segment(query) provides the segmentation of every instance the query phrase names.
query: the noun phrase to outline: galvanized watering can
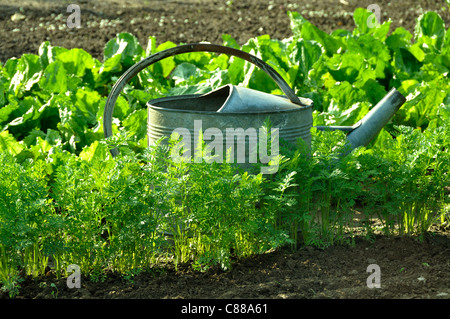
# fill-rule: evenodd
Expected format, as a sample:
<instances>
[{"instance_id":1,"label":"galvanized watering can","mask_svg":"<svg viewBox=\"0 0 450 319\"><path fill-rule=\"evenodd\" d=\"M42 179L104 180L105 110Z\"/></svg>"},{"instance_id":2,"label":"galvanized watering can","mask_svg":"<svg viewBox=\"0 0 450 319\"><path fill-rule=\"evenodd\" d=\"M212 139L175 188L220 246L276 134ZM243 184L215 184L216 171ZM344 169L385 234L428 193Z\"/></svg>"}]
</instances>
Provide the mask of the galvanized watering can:
<instances>
[{"instance_id":1,"label":"galvanized watering can","mask_svg":"<svg viewBox=\"0 0 450 319\"><path fill-rule=\"evenodd\" d=\"M262 127L266 118L270 118L272 128L276 128L280 139L294 144L299 137L310 146L311 136L313 104L312 100L296 96L293 90L276 71L262 60L246 52L228 47L204 43L198 43L179 46L162 51L145 58L127 70L114 85L108 97L104 112L104 133L106 138L112 135L112 117L115 103L123 87L139 72L145 68L165 58L184 53L193 52L211 52L227 54L241 58L257 66L270 76L286 96L279 96L228 84L206 94L183 95L156 99L148 102L148 145L152 144L162 136L169 136L174 132L182 133L185 138L191 136L191 146L195 146L200 128L205 135L226 137L229 132L234 134L232 143L226 139L222 141L225 150L236 141L247 136L250 144L257 129ZM350 149L366 145L374 138L406 100L394 87L362 120L352 126L319 126L318 130L337 129L348 132L347 138ZM245 156L245 163L252 162L248 151ZM118 150L114 148L111 152L113 156L118 155Z\"/></svg>"}]
</instances>

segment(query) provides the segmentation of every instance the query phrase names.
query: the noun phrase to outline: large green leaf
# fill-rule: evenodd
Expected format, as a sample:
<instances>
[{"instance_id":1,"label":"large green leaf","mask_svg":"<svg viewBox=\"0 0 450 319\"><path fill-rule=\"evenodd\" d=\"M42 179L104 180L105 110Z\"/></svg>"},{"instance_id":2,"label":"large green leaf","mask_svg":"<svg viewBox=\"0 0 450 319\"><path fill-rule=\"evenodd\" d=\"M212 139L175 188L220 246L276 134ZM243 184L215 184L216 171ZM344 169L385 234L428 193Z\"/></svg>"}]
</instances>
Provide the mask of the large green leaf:
<instances>
[{"instance_id":1,"label":"large green leaf","mask_svg":"<svg viewBox=\"0 0 450 319\"><path fill-rule=\"evenodd\" d=\"M140 140L146 136L147 130L147 110L141 109L142 110L137 110L130 114L123 122L123 126L126 131L128 136L129 136L136 142Z\"/></svg>"},{"instance_id":2,"label":"large green leaf","mask_svg":"<svg viewBox=\"0 0 450 319\"><path fill-rule=\"evenodd\" d=\"M97 66L93 68L93 78L95 82L95 87L101 86L111 82L113 75L121 71L122 71L122 66L121 61L122 57L121 54L116 54L105 61L101 66Z\"/></svg>"},{"instance_id":3,"label":"large green leaf","mask_svg":"<svg viewBox=\"0 0 450 319\"><path fill-rule=\"evenodd\" d=\"M385 72L391 60L391 55L389 50L383 42L370 35L363 35L357 38L356 43L358 47L356 51L362 54L366 60L368 69L375 71L375 76L380 79L385 77ZM349 47L349 51L351 50Z\"/></svg>"},{"instance_id":4,"label":"large green leaf","mask_svg":"<svg viewBox=\"0 0 450 319\"><path fill-rule=\"evenodd\" d=\"M397 50L403 47L404 48L408 48L411 44L411 40L413 36L409 31L402 27L399 27L388 36L385 42L389 49L393 51Z\"/></svg>"},{"instance_id":5,"label":"large green leaf","mask_svg":"<svg viewBox=\"0 0 450 319\"><path fill-rule=\"evenodd\" d=\"M290 58L293 64L298 66L301 73L304 79L308 77L310 69L313 69L313 65L317 62L325 51L321 45L317 41L299 39L299 40L294 42L290 52Z\"/></svg>"},{"instance_id":6,"label":"large green leaf","mask_svg":"<svg viewBox=\"0 0 450 319\"><path fill-rule=\"evenodd\" d=\"M5 85L7 81L0 73L0 108L1 108L6 104L5 89Z\"/></svg>"},{"instance_id":7,"label":"large green leaf","mask_svg":"<svg viewBox=\"0 0 450 319\"><path fill-rule=\"evenodd\" d=\"M204 68L211 63L212 58L213 54L208 52L192 52L188 53L185 53L174 56L174 62L177 64L184 63L184 62L192 64L200 68Z\"/></svg>"},{"instance_id":8,"label":"large green leaf","mask_svg":"<svg viewBox=\"0 0 450 319\"><path fill-rule=\"evenodd\" d=\"M2 69L2 73L5 78L9 80L13 77L16 72L17 68L17 64L18 65L20 60L14 57L15 58L8 59L4 65Z\"/></svg>"},{"instance_id":9,"label":"large green leaf","mask_svg":"<svg viewBox=\"0 0 450 319\"><path fill-rule=\"evenodd\" d=\"M0 132L0 152L7 152L13 155L18 155L24 148L24 146L18 142L16 140L13 135L12 135L7 131L2 131L4 132Z\"/></svg>"},{"instance_id":10,"label":"large green leaf","mask_svg":"<svg viewBox=\"0 0 450 319\"><path fill-rule=\"evenodd\" d=\"M389 32L391 21L386 21L381 24L381 21L377 20L376 14L364 8L357 8L354 12L353 17L357 28L354 29L353 33L357 35L370 34L375 38L380 39L378 40L385 41L386 37Z\"/></svg>"},{"instance_id":11,"label":"large green leaf","mask_svg":"<svg viewBox=\"0 0 450 319\"><path fill-rule=\"evenodd\" d=\"M330 103L329 107L330 109L343 111L351 107L357 103L360 102L366 101L366 96L364 91L352 85L349 82L345 81L343 82L337 82L333 87L329 89L329 93L328 98L330 99Z\"/></svg>"},{"instance_id":12,"label":"large green leaf","mask_svg":"<svg viewBox=\"0 0 450 319\"><path fill-rule=\"evenodd\" d=\"M408 79L412 77L415 73L419 71L422 65L412 53L408 50L404 48L401 48L394 53L394 59L392 63L396 69L397 75L400 79Z\"/></svg>"},{"instance_id":13,"label":"large green leaf","mask_svg":"<svg viewBox=\"0 0 450 319\"><path fill-rule=\"evenodd\" d=\"M88 162L97 161L103 161L107 158L108 152L105 144L101 143L98 142L100 141L94 141L91 145L87 146L80 152L79 157L83 160L84 160Z\"/></svg>"},{"instance_id":14,"label":"large green leaf","mask_svg":"<svg viewBox=\"0 0 450 319\"><path fill-rule=\"evenodd\" d=\"M94 91L79 89L75 95L76 100L74 105L76 111L74 115L79 118L79 123L86 123L90 127L96 125L98 120L98 113L100 109L101 96L98 92Z\"/></svg>"},{"instance_id":15,"label":"large green leaf","mask_svg":"<svg viewBox=\"0 0 450 319\"><path fill-rule=\"evenodd\" d=\"M386 89L379 82L374 79L368 79L361 88L366 92L366 96L368 100L372 105L376 105L387 93Z\"/></svg>"},{"instance_id":16,"label":"large green leaf","mask_svg":"<svg viewBox=\"0 0 450 319\"><path fill-rule=\"evenodd\" d=\"M128 33L119 33L116 37L108 42L105 47L104 52L104 61L108 60L117 54L121 54L121 62L126 69L131 66L143 58L145 53L138 40L136 37Z\"/></svg>"},{"instance_id":17,"label":"large green leaf","mask_svg":"<svg viewBox=\"0 0 450 319\"><path fill-rule=\"evenodd\" d=\"M127 100L121 95L122 96L119 96L114 107L114 110L113 117L117 118L121 121L125 119L128 116L132 110ZM131 92L135 92L137 90L135 90Z\"/></svg>"},{"instance_id":18,"label":"large green leaf","mask_svg":"<svg viewBox=\"0 0 450 319\"><path fill-rule=\"evenodd\" d=\"M335 55L327 61L327 66L329 67L329 71L333 76L335 80L340 81L347 81L351 83L355 82L357 78L366 68L366 63L363 56L357 53L346 52L345 54L339 55Z\"/></svg>"},{"instance_id":19,"label":"large green leaf","mask_svg":"<svg viewBox=\"0 0 450 319\"><path fill-rule=\"evenodd\" d=\"M39 60L43 69L44 69L51 63L55 61L56 61L56 57L65 52L69 51L68 49L61 47L56 46L52 46L49 41L44 41L40 46L38 50Z\"/></svg>"},{"instance_id":20,"label":"large green leaf","mask_svg":"<svg viewBox=\"0 0 450 319\"><path fill-rule=\"evenodd\" d=\"M19 106L16 110L9 114L10 119L14 114L19 115L7 123L7 127L11 134L13 134L18 140L22 140L26 136L35 128L40 128L44 130L51 128L56 128L58 122L60 121L58 109L52 104L51 100L42 105L35 97L28 96L19 101Z\"/></svg>"},{"instance_id":21,"label":"large green leaf","mask_svg":"<svg viewBox=\"0 0 450 319\"><path fill-rule=\"evenodd\" d=\"M428 85L421 88L420 93L417 97L412 100L407 102L404 106L405 109L408 113L408 121L412 126L417 127L426 127L430 121L436 118L438 110L438 106L442 104L448 93L442 90L438 87L433 87Z\"/></svg>"},{"instance_id":22,"label":"large green leaf","mask_svg":"<svg viewBox=\"0 0 450 319\"><path fill-rule=\"evenodd\" d=\"M234 39L231 35L227 34L223 34L222 37L223 41L223 45L229 47L237 49L239 49L241 48L239 44L236 39Z\"/></svg>"},{"instance_id":23,"label":"large green leaf","mask_svg":"<svg viewBox=\"0 0 450 319\"><path fill-rule=\"evenodd\" d=\"M153 72L152 74L156 76L163 77L165 78L168 77L175 67L176 65L174 58L175 57L168 57L152 65L150 68ZM176 47L176 44L172 42L168 41L161 44L156 48L157 53L171 48Z\"/></svg>"},{"instance_id":24,"label":"large green leaf","mask_svg":"<svg viewBox=\"0 0 450 319\"><path fill-rule=\"evenodd\" d=\"M18 100L16 99L18 98L12 98L9 102L8 104L3 107L0 108L0 125L4 125L11 121L15 118L21 116L26 110L20 105Z\"/></svg>"},{"instance_id":25,"label":"large green leaf","mask_svg":"<svg viewBox=\"0 0 450 319\"><path fill-rule=\"evenodd\" d=\"M17 62L14 75L11 80L9 89L13 90L16 95L21 96L25 91L29 91L35 83L39 82L42 72L42 68L39 60L39 56L32 54L24 54Z\"/></svg>"},{"instance_id":26,"label":"large green leaf","mask_svg":"<svg viewBox=\"0 0 450 319\"><path fill-rule=\"evenodd\" d=\"M60 54L56 57L57 60L63 62L67 74L75 75L79 77L83 77L86 73L86 69L91 69L94 65L94 60L91 55L82 49L75 48L71 50L64 52Z\"/></svg>"},{"instance_id":27,"label":"large green leaf","mask_svg":"<svg viewBox=\"0 0 450 319\"><path fill-rule=\"evenodd\" d=\"M171 74L172 79L174 79L175 83L174 83L176 86L184 84L195 84L202 80L202 73L200 69L196 66L194 64L183 62L175 67L175 68Z\"/></svg>"}]
</instances>

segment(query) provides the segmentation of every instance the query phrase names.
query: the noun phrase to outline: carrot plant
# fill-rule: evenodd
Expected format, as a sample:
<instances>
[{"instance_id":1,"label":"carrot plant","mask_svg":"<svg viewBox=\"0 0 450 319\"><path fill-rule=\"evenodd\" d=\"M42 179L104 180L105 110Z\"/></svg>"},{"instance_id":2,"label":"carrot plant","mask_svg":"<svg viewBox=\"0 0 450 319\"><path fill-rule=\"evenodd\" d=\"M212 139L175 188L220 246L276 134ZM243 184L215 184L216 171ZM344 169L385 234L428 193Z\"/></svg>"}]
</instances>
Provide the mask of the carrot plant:
<instances>
[{"instance_id":1,"label":"carrot plant","mask_svg":"<svg viewBox=\"0 0 450 319\"><path fill-rule=\"evenodd\" d=\"M25 275L37 277L43 274L47 264L47 258L42 252L42 242L46 235L45 231L47 222L45 214L48 207L46 196L48 190L44 179L35 179L35 169L40 166L21 165L16 162L15 158L8 154L2 153L0 157L1 164L0 172L0 281L7 286L14 287L15 278L20 278L21 270L25 270Z\"/></svg>"},{"instance_id":2,"label":"carrot plant","mask_svg":"<svg viewBox=\"0 0 450 319\"><path fill-rule=\"evenodd\" d=\"M263 251L274 245L281 245L286 238L284 231L276 229L274 221L278 211L275 206L266 210L258 207L263 198L263 178L261 174L256 175L245 173L238 173L238 167L226 161L222 163L217 163L207 158L200 160L185 159L180 161L173 161L169 156L165 156L164 184L168 211L164 216L163 229L172 233L174 244L174 255L176 262L184 262L194 260L197 266L203 270L217 263L223 268L229 268L232 257L243 257ZM196 146L196 152L204 152L207 146L201 143ZM181 141L171 140L171 148L180 148Z\"/></svg>"}]
</instances>

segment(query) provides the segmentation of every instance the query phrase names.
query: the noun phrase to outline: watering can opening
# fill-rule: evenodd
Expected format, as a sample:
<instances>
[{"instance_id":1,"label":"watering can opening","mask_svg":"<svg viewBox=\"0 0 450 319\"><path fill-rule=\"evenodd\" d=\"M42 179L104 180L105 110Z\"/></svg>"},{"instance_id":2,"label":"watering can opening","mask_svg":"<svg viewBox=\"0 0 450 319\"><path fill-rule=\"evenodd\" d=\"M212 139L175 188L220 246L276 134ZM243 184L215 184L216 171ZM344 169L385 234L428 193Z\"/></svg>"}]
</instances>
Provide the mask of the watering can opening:
<instances>
[{"instance_id":1,"label":"watering can opening","mask_svg":"<svg viewBox=\"0 0 450 319\"><path fill-rule=\"evenodd\" d=\"M148 107L157 107L166 109L191 111L210 112L218 112L220 108L224 105L229 98L233 87L229 85L225 85L213 91L203 94L195 94L176 96L166 97L152 100L148 102Z\"/></svg>"},{"instance_id":2,"label":"watering can opening","mask_svg":"<svg viewBox=\"0 0 450 319\"><path fill-rule=\"evenodd\" d=\"M305 98L300 98L303 105L294 103L284 96L271 94L243 87L227 84L212 91L204 94L195 94L166 97L152 100L147 103L148 107L164 108L169 110L223 113L261 113L294 110L302 108L312 108L313 104L312 100Z\"/></svg>"}]
</instances>

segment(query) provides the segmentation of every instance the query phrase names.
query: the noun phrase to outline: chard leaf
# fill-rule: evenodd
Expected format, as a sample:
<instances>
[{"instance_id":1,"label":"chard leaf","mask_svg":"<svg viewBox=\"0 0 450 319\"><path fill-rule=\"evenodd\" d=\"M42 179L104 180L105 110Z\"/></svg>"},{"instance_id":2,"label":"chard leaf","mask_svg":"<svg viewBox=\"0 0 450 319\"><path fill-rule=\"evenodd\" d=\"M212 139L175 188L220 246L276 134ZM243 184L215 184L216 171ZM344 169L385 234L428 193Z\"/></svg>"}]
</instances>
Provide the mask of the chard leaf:
<instances>
[{"instance_id":1,"label":"chard leaf","mask_svg":"<svg viewBox=\"0 0 450 319\"><path fill-rule=\"evenodd\" d=\"M343 111L349 108L359 102L365 101L366 99L364 91L352 85L348 82L337 82L333 87L329 89L330 107L333 110L338 110Z\"/></svg>"},{"instance_id":2,"label":"chard leaf","mask_svg":"<svg viewBox=\"0 0 450 319\"><path fill-rule=\"evenodd\" d=\"M381 24L380 21L376 21L376 15L370 11L364 8L357 8L354 13L353 17L357 28L354 29L353 34L358 35L370 34L375 38L384 41L386 37L389 32L391 21L387 21Z\"/></svg>"},{"instance_id":3,"label":"chard leaf","mask_svg":"<svg viewBox=\"0 0 450 319\"><path fill-rule=\"evenodd\" d=\"M383 42L370 35L362 35L357 39L356 43L359 49L357 51L362 54L368 63L369 69L374 70L376 78L385 78L385 70L389 65L390 60L391 62L391 56L389 50Z\"/></svg>"},{"instance_id":4,"label":"chard leaf","mask_svg":"<svg viewBox=\"0 0 450 319\"><path fill-rule=\"evenodd\" d=\"M42 70L39 60L39 56L32 54L24 54L18 61L16 67L14 75L11 80L9 89L13 90L16 95L20 97L25 91L29 91L35 83L39 81L41 76Z\"/></svg>"},{"instance_id":5,"label":"chard leaf","mask_svg":"<svg viewBox=\"0 0 450 319\"><path fill-rule=\"evenodd\" d=\"M5 83L7 82L5 78L0 74L0 109L6 104L5 89Z\"/></svg>"},{"instance_id":6,"label":"chard leaf","mask_svg":"<svg viewBox=\"0 0 450 319\"><path fill-rule=\"evenodd\" d=\"M173 70L175 68L176 64L174 60L174 57L169 57L167 58L162 60L150 66L150 69L154 72L151 74L155 74L161 76L165 78L168 77ZM176 44L172 42L168 41L156 47L156 51L158 52L169 49L170 48L176 47Z\"/></svg>"},{"instance_id":7,"label":"chard leaf","mask_svg":"<svg viewBox=\"0 0 450 319\"><path fill-rule=\"evenodd\" d=\"M49 41L44 41L40 46L38 50L39 60L41 64L41 67L44 69L51 63L56 61L57 56L66 52L70 50L67 49L62 47L54 46L52 46Z\"/></svg>"},{"instance_id":8,"label":"chard leaf","mask_svg":"<svg viewBox=\"0 0 450 319\"><path fill-rule=\"evenodd\" d=\"M76 97L75 107L76 111L76 116L83 118L79 121L86 123L90 127L91 127L97 124L97 115L99 111L101 98L100 94L95 91L92 91L80 89L76 93L75 97Z\"/></svg>"},{"instance_id":9,"label":"chard leaf","mask_svg":"<svg viewBox=\"0 0 450 319\"><path fill-rule=\"evenodd\" d=\"M178 64L185 62L192 64L200 68L204 68L206 66L210 64L212 58L212 54L208 52L191 52L189 53L185 53L174 56L174 61L177 65Z\"/></svg>"},{"instance_id":10,"label":"chard leaf","mask_svg":"<svg viewBox=\"0 0 450 319\"><path fill-rule=\"evenodd\" d=\"M445 24L442 18L435 12L427 12L423 14L418 18L414 33L415 39L418 43L425 43L433 45L437 50L441 49L443 44L446 31L445 28ZM427 41L428 38L432 39L432 41Z\"/></svg>"},{"instance_id":11,"label":"chard leaf","mask_svg":"<svg viewBox=\"0 0 450 319\"><path fill-rule=\"evenodd\" d=\"M156 53L156 37L153 36L149 36L148 41L147 47L145 53L145 54L147 57L151 55L152 54Z\"/></svg>"},{"instance_id":12,"label":"chard leaf","mask_svg":"<svg viewBox=\"0 0 450 319\"><path fill-rule=\"evenodd\" d=\"M368 10L364 8L358 8L354 10L353 18L355 23L357 27L354 31L360 34L365 34L370 33L372 28L370 27L368 22L370 21L373 25L377 25L381 22L377 20L375 14Z\"/></svg>"},{"instance_id":13,"label":"chard leaf","mask_svg":"<svg viewBox=\"0 0 450 319\"><path fill-rule=\"evenodd\" d=\"M59 61L56 61L49 64L46 68L44 72L44 76L40 83L42 89L49 91L53 93L65 93L67 90L67 74L63 63Z\"/></svg>"},{"instance_id":14,"label":"chard leaf","mask_svg":"<svg viewBox=\"0 0 450 319\"><path fill-rule=\"evenodd\" d=\"M225 46L237 49L241 49L240 45L239 44L231 35L227 34L222 34L223 44Z\"/></svg>"},{"instance_id":15,"label":"chard leaf","mask_svg":"<svg viewBox=\"0 0 450 319\"><path fill-rule=\"evenodd\" d=\"M122 66L120 62L122 58L121 54L117 54L107 59L101 67L99 73L99 74L106 73L110 73L119 72L122 70Z\"/></svg>"},{"instance_id":16,"label":"chard leaf","mask_svg":"<svg viewBox=\"0 0 450 319\"><path fill-rule=\"evenodd\" d=\"M86 73L86 69L91 69L94 65L94 60L91 55L82 49L75 48L75 49L70 50L60 54L56 58L57 60L63 62L65 70L66 70L67 74L75 75L79 77L83 77Z\"/></svg>"},{"instance_id":17,"label":"chard leaf","mask_svg":"<svg viewBox=\"0 0 450 319\"><path fill-rule=\"evenodd\" d=\"M366 96L368 100L372 105L376 105L387 93L386 89L379 83L374 79L370 79L366 81L362 87L362 89L366 92Z\"/></svg>"},{"instance_id":18,"label":"chard leaf","mask_svg":"<svg viewBox=\"0 0 450 319\"><path fill-rule=\"evenodd\" d=\"M410 51L404 48L401 48L394 53L394 57L393 66L397 69L397 73L401 79L407 79L411 78L411 75L419 71L421 66L421 64Z\"/></svg>"},{"instance_id":19,"label":"chard leaf","mask_svg":"<svg viewBox=\"0 0 450 319\"><path fill-rule=\"evenodd\" d=\"M359 120L363 118L365 114L367 114L369 110L369 105L365 102L356 102L343 111L339 109L339 105L332 103L328 111L328 125L332 124L333 125L353 125Z\"/></svg>"},{"instance_id":20,"label":"chard leaf","mask_svg":"<svg viewBox=\"0 0 450 319\"><path fill-rule=\"evenodd\" d=\"M82 151L80 152L79 157L83 160L88 162L97 161L104 161L107 157L107 149L105 144L101 143L98 141L94 141L91 145L84 147Z\"/></svg>"},{"instance_id":21,"label":"chard leaf","mask_svg":"<svg viewBox=\"0 0 450 319\"><path fill-rule=\"evenodd\" d=\"M411 44L411 40L413 36L409 31L402 27L398 27L386 40L386 44L392 51L396 51L402 47L404 48L408 48Z\"/></svg>"},{"instance_id":22,"label":"chard leaf","mask_svg":"<svg viewBox=\"0 0 450 319\"><path fill-rule=\"evenodd\" d=\"M232 56L230 59L230 64L228 68L228 72L230 80L230 83L234 85L238 85L239 83L243 82L244 78L244 67L246 63L246 61L242 59Z\"/></svg>"},{"instance_id":23,"label":"chard leaf","mask_svg":"<svg viewBox=\"0 0 450 319\"><path fill-rule=\"evenodd\" d=\"M147 132L147 109L141 109L135 111L128 116L123 122L123 126L126 131L128 136L131 136L134 141L136 142L145 137Z\"/></svg>"},{"instance_id":24,"label":"chard leaf","mask_svg":"<svg viewBox=\"0 0 450 319\"><path fill-rule=\"evenodd\" d=\"M128 115L131 111L131 109L128 102L127 101L121 94L117 100L114 109L113 117L117 118L121 121L123 121Z\"/></svg>"},{"instance_id":25,"label":"chard leaf","mask_svg":"<svg viewBox=\"0 0 450 319\"><path fill-rule=\"evenodd\" d=\"M365 68L365 63L364 59L362 55L357 53L346 52L345 54L339 55L335 55L327 61L327 65L330 73L336 81L346 81L351 83L355 82L356 78L360 75L360 72L363 72Z\"/></svg>"},{"instance_id":26,"label":"chard leaf","mask_svg":"<svg viewBox=\"0 0 450 319\"><path fill-rule=\"evenodd\" d=\"M24 111L22 107L20 105L18 101L19 100L12 98L9 103L0 109L0 125L4 125L13 120L13 119L22 115Z\"/></svg>"},{"instance_id":27,"label":"chard leaf","mask_svg":"<svg viewBox=\"0 0 450 319\"><path fill-rule=\"evenodd\" d=\"M108 42L105 47L104 52L104 61L108 60L117 54L121 55L121 63L126 69L142 59L145 53L143 49L140 45L138 39L134 36L128 33L119 33L116 37Z\"/></svg>"},{"instance_id":28,"label":"chard leaf","mask_svg":"<svg viewBox=\"0 0 450 319\"><path fill-rule=\"evenodd\" d=\"M7 152L15 156L19 154L23 149L24 151L24 146L18 142L16 140L13 135L12 135L7 131L2 131L4 132L0 132L0 152Z\"/></svg>"},{"instance_id":29,"label":"chard leaf","mask_svg":"<svg viewBox=\"0 0 450 319\"><path fill-rule=\"evenodd\" d=\"M193 84L198 83L198 81L202 79L202 73L200 69L196 66L190 63L188 63L184 62L176 66L171 75L172 79L176 80L175 81L175 85L177 86L181 84L188 84L192 83Z\"/></svg>"},{"instance_id":30,"label":"chard leaf","mask_svg":"<svg viewBox=\"0 0 450 319\"><path fill-rule=\"evenodd\" d=\"M24 143L29 147L29 146L36 145L38 136L39 137L45 139L46 135L42 130L37 129L33 129L24 139Z\"/></svg>"},{"instance_id":31,"label":"chard leaf","mask_svg":"<svg viewBox=\"0 0 450 319\"><path fill-rule=\"evenodd\" d=\"M290 57L292 65L298 65L301 74L305 80L309 75L309 71L313 69L313 65L317 62L325 51L323 47L316 41L299 39L300 40L295 42L291 50Z\"/></svg>"},{"instance_id":32,"label":"chard leaf","mask_svg":"<svg viewBox=\"0 0 450 319\"><path fill-rule=\"evenodd\" d=\"M297 12L289 12L290 23L292 31L295 37L302 38L305 40L313 40L319 42L325 49L327 55L330 56L343 50L345 50L345 46L341 38L335 38L323 31L322 31L304 18Z\"/></svg>"},{"instance_id":33,"label":"chard leaf","mask_svg":"<svg viewBox=\"0 0 450 319\"><path fill-rule=\"evenodd\" d=\"M418 43L412 44L409 48L410 53L420 62L423 62L425 58L425 53L422 49L420 44Z\"/></svg>"},{"instance_id":34,"label":"chard leaf","mask_svg":"<svg viewBox=\"0 0 450 319\"><path fill-rule=\"evenodd\" d=\"M121 54L117 54L109 58L100 66L95 66L92 70L93 76L95 83L95 87L101 86L111 82L111 79L114 73L120 72L122 69L121 58Z\"/></svg>"},{"instance_id":35,"label":"chard leaf","mask_svg":"<svg viewBox=\"0 0 450 319\"><path fill-rule=\"evenodd\" d=\"M292 64L289 58L289 54L286 53L287 49L287 45L281 41L277 40L272 40L269 35L258 36L256 39L250 39L245 46L248 48L253 50L255 55L259 57L273 68L276 72L280 74L291 87L294 85L296 75L298 67ZM279 89L274 82L265 72L258 68L252 68L254 74L252 76L255 82L249 81L249 86L253 88L262 90L268 92ZM266 85L258 85L266 82L269 87L263 87Z\"/></svg>"},{"instance_id":36,"label":"chard leaf","mask_svg":"<svg viewBox=\"0 0 450 319\"><path fill-rule=\"evenodd\" d=\"M39 60L43 69L44 69L51 63L55 61L55 54L54 49L51 45L49 41L44 41L40 46L38 50L39 58Z\"/></svg>"},{"instance_id":37,"label":"chard leaf","mask_svg":"<svg viewBox=\"0 0 450 319\"><path fill-rule=\"evenodd\" d=\"M24 132L28 132L31 127L35 127L39 122L39 118L45 108L43 108L41 104L32 97L28 96L23 99L19 101L20 108L19 108L22 114L7 124L11 133L17 137L17 135L24 135Z\"/></svg>"},{"instance_id":38,"label":"chard leaf","mask_svg":"<svg viewBox=\"0 0 450 319\"><path fill-rule=\"evenodd\" d=\"M62 143L62 139L60 134L58 131L50 129L48 129L46 134L45 139L49 144L53 146L57 146L61 144Z\"/></svg>"},{"instance_id":39,"label":"chard leaf","mask_svg":"<svg viewBox=\"0 0 450 319\"><path fill-rule=\"evenodd\" d=\"M12 59L8 59L4 65L2 72L6 79L11 80L11 79L14 75L16 73L18 62L19 64L19 59L15 58L10 58Z\"/></svg>"}]
</instances>

